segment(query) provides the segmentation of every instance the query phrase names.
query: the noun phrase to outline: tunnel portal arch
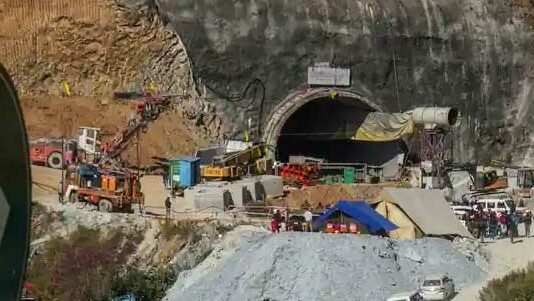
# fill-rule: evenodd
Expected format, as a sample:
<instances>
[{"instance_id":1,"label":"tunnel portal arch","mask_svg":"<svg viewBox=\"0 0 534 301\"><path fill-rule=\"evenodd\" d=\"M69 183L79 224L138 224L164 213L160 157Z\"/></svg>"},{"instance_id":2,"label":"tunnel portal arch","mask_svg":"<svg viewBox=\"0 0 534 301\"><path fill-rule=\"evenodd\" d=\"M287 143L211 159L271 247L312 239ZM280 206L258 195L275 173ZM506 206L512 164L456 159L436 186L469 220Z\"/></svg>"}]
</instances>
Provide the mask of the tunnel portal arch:
<instances>
[{"instance_id":1,"label":"tunnel portal arch","mask_svg":"<svg viewBox=\"0 0 534 301\"><path fill-rule=\"evenodd\" d=\"M307 104L313 101L330 97L334 93L336 93L336 98L350 99L365 105L374 111L383 112L383 110L379 105L365 97L351 91L333 88L315 88L313 89L301 90L291 93L272 110L267 122L263 136L263 140L269 147L269 157L275 159L277 149L280 136L286 124L297 111Z\"/></svg>"}]
</instances>

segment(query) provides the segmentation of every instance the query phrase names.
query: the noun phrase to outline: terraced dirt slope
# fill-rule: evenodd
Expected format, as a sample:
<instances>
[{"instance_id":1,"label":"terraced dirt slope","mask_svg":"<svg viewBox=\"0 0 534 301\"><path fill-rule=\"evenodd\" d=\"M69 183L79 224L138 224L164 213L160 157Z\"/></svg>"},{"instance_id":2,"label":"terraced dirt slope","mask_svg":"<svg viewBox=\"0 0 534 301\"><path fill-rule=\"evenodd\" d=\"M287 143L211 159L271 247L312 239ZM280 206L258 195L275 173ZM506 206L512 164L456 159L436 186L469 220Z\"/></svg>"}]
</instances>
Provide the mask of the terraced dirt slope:
<instances>
[{"instance_id":1,"label":"terraced dirt slope","mask_svg":"<svg viewBox=\"0 0 534 301\"><path fill-rule=\"evenodd\" d=\"M191 88L189 63L183 46L177 35L166 29L158 18L151 17L148 12L123 9L112 0L1 0L0 5L0 59L11 73L21 93L35 95L46 94L59 95L64 93L63 81L68 83L74 95L106 95L117 89L133 89L142 90L149 82L153 81L164 90L180 91Z\"/></svg>"}]
</instances>

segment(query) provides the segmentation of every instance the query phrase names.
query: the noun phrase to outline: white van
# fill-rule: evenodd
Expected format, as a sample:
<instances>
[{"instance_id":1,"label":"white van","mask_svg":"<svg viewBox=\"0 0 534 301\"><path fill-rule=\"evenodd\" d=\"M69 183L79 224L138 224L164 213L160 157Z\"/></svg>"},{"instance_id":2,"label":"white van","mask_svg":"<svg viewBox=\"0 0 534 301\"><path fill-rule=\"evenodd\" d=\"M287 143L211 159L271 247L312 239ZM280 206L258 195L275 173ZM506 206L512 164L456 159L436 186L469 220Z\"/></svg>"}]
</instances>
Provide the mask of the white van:
<instances>
[{"instance_id":1,"label":"white van","mask_svg":"<svg viewBox=\"0 0 534 301\"><path fill-rule=\"evenodd\" d=\"M496 198L492 199L481 199L477 201L475 206L473 207L476 211L476 205L481 205L483 209L484 212L491 212L489 211L498 212L508 212L510 211L510 207L513 206L514 202L512 199L508 198ZM519 213L525 210L525 208L521 207L516 207L516 211Z\"/></svg>"},{"instance_id":2,"label":"white van","mask_svg":"<svg viewBox=\"0 0 534 301\"><path fill-rule=\"evenodd\" d=\"M388 298L387 301L422 301L423 299L419 291L411 291L413 292L409 292L399 293L395 294Z\"/></svg>"}]
</instances>

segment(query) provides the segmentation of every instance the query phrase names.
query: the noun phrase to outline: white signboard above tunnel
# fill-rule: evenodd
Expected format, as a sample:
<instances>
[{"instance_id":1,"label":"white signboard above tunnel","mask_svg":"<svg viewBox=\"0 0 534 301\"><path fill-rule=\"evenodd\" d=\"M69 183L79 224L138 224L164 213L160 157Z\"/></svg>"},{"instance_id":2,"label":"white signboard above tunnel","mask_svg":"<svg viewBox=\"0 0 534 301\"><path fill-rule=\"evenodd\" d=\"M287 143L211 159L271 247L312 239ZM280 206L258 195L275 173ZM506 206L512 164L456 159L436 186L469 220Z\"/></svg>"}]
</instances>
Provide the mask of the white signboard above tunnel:
<instances>
[{"instance_id":1,"label":"white signboard above tunnel","mask_svg":"<svg viewBox=\"0 0 534 301\"><path fill-rule=\"evenodd\" d=\"M308 85L321 86L342 86L346 87L350 86L350 76L351 70L348 68L334 68L320 65L322 66L318 66L308 67Z\"/></svg>"}]
</instances>

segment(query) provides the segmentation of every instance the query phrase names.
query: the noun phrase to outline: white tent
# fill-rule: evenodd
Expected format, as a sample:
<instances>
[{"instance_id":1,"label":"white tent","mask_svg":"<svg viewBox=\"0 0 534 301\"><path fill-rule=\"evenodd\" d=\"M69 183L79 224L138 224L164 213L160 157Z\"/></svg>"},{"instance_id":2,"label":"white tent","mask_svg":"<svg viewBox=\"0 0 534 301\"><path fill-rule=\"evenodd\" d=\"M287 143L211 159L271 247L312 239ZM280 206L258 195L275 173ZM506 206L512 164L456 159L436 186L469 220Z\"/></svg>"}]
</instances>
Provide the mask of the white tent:
<instances>
[{"instance_id":1,"label":"white tent","mask_svg":"<svg viewBox=\"0 0 534 301\"><path fill-rule=\"evenodd\" d=\"M445 235L456 235L473 238L472 236L456 217L446 201L441 191L437 190L419 189L408 189L385 187L379 198L377 209L378 212L399 225L399 238L411 238L420 236L417 232L427 235L432 235L436 236ZM404 220L403 225L391 219L399 219ZM410 225L407 221L405 216L409 218L414 225ZM402 210L403 215L394 209L398 209ZM392 203L397 206L391 206Z\"/></svg>"}]
</instances>

